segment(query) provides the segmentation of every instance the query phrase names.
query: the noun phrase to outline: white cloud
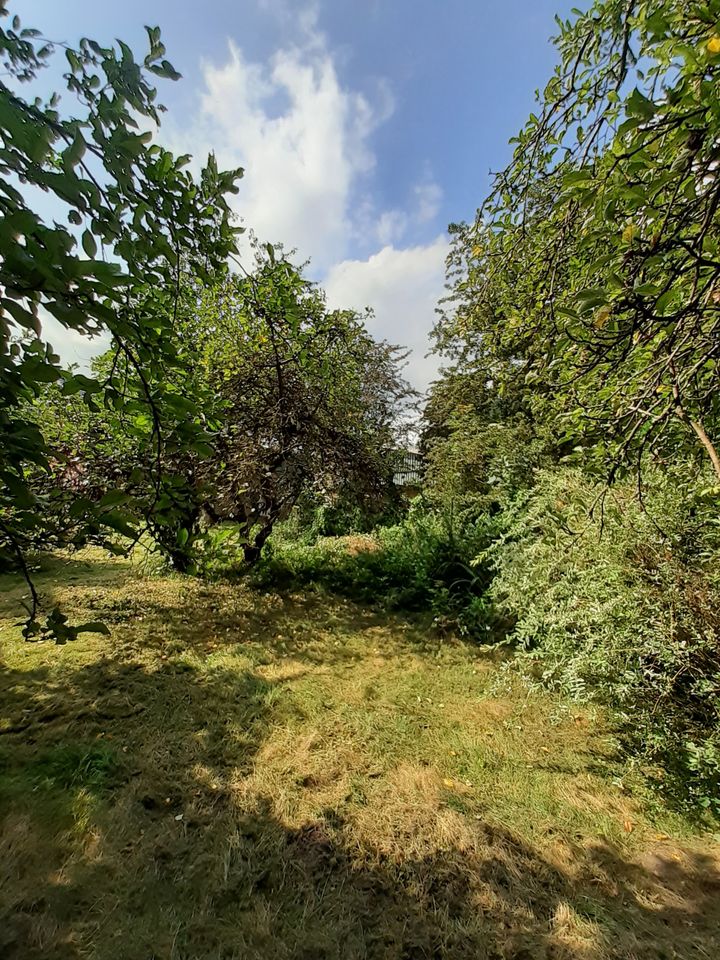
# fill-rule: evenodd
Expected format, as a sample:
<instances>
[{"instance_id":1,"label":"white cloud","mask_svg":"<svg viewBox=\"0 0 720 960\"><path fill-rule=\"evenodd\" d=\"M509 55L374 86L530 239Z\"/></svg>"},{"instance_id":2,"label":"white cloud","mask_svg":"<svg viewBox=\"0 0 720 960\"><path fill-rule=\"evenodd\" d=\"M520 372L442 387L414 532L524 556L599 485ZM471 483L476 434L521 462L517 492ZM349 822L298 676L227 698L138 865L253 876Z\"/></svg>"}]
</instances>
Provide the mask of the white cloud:
<instances>
[{"instance_id":1,"label":"white cloud","mask_svg":"<svg viewBox=\"0 0 720 960\"><path fill-rule=\"evenodd\" d=\"M319 36L322 40L322 35L318 28L319 15L320 11L317 0L312 0L299 10L297 4L292 0L259 0L259 7L267 13L271 14L277 22L286 28L291 28L295 36L304 36L312 45Z\"/></svg>"},{"instance_id":2,"label":"white cloud","mask_svg":"<svg viewBox=\"0 0 720 960\"><path fill-rule=\"evenodd\" d=\"M386 246L366 260L344 260L330 270L324 284L330 308L346 307L360 309L367 305L374 309L375 317L369 325L373 335L411 348L412 352L408 373L413 385L424 391L437 372L438 360L434 357L424 357L429 348L428 334L435 321L435 308L444 291L445 259L449 248L446 236L441 236L429 244L402 249Z\"/></svg>"},{"instance_id":3,"label":"white cloud","mask_svg":"<svg viewBox=\"0 0 720 960\"><path fill-rule=\"evenodd\" d=\"M396 208L383 211L378 215L374 209L372 203L368 202L357 217L356 234L360 237L369 233L383 246L400 242L412 227L429 223L438 215L443 195L442 188L428 176L413 187L411 205L408 211Z\"/></svg>"},{"instance_id":4,"label":"white cloud","mask_svg":"<svg viewBox=\"0 0 720 960\"><path fill-rule=\"evenodd\" d=\"M403 237L408 225L408 217L402 210L390 210L382 213L376 223L375 232L378 241L384 246L398 241Z\"/></svg>"},{"instance_id":5,"label":"white cloud","mask_svg":"<svg viewBox=\"0 0 720 960\"><path fill-rule=\"evenodd\" d=\"M372 131L392 113L392 100L381 86L373 104L365 94L343 88L323 37L309 14L302 23L302 43L279 49L267 64L252 63L234 43L229 43L229 58L224 65L204 64L203 73L205 88L201 97L199 116L185 128L170 130L172 145L202 157L212 145L222 167L245 167L245 178L239 183L240 192L232 202L247 225L263 240L280 241L288 248L296 247L303 257L311 256L315 270L322 272L347 251L352 234L352 199L359 180L373 169L375 159L368 142Z\"/></svg>"},{"instance_id":6,"label":"white cloud","mask_svg":"<svg viewBox=\"0 0 720 960\"><path fill-rule=\"evenodd\" d=\"M81 371L87 373L90 369L92 360L109 349L111 342L111 338L108 332L104 331L92 337L74 330L65 327L43 308L40 307L40 316L42 331L42 338L51 344L53 348L60 356L64 364L77 364Z\"/></svg>"},{"instance_id":7,"label":"white cloud","mask_svg":"<svg viewBox=\"0 0 720 960\"><path fill-rule=\"evenodd\" d=\"M232 202L238 214L262 241L282 242L286 250L297 248L299 260L311 259L313 274L327 290L331 305L376 310L372 333L413 349L408 375L423 390L436 371L436 361L424 358L437 300L442 296L447 241L442 236L424 245L413 245L413 232L421 228L426 235L439 211L443 193L427 168L415 183L409 182L404 206L381 207L373 193L376 160L372 142L373 132L392 115L394 104L390 90L379 81L372 96L341 83L335 57L319 27L317 4L299 6L291 0L262 0L265 8L275 19L283 39L272 58L259 64L230 40L225 62L203 64L197 109L182 116L167 115L161 139L176 152L192 154L198 167L212 148L222 168L245 167L245 175ZM83 362L101 349L97 341L83 341L57 328L52 337L66 358Z\"/></svg>"},{"instance_id":8,"label":"white cloud","mask_svg":"<svg viewBox=\"0 0 720 960\"><path fill-rule=\"evenodd\" d=\"M446 239L440 238L424 246L405 246L414 228L428 224L438 215L443 193L428 169L409 191L406 208L379 209L372 190L372 174L375 164L371 134L393 113L392 95L381 85L373 103L365 94L342 86L328 42L318 26L317 6L310 5L302 16L294 6L294 42L281 47L267 64L254 63L232 42L225 64L205 64L199 114L180 135L174 134L175 146L201 157L214 144L220 165L227 167L245 166L245 175L233 204L245 222L262 240L281 241L286 249L297 248L299 259L311 258L313 275L320 278L332 306L371 307L377 313L372 333L413 349L408 375L423 390L438 369L435 359L425 359L436 303L443 293ZM265 6L286 28L291 21L287 0L265 0ZM355 250L372 251L374 244L381 248L364 259L352 259Z\"/></svg>"},{"instance_id":9,"label":"white cloud","mask_svg":"<svg viewBox=\"0 0 720 960\"><path fill-rule=\"evenodd\" d=\"M416 214L417 218L420 223L425 223L432 220L438 215L443 197L443 193L441 187L430 178L414 186L414 192L417 204L417 210Z\"/></svg>"}]
</instances>

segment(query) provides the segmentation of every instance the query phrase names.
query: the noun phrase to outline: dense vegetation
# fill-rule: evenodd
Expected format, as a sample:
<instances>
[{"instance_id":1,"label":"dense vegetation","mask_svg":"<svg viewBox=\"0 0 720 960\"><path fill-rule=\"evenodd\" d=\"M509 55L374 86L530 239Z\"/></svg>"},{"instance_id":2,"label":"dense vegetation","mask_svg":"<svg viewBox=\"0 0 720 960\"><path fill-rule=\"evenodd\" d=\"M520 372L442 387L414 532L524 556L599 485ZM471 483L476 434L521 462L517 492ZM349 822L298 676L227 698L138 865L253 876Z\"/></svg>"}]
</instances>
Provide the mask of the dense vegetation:
<instances>
[{"instance_id":1,"label":"dense vegetation","mask_svg":"<svg viewBox=\"0 0 720 960\"><path fill-rule=\"evenodd\" d=\"M181 571L197 570L206 528L225 519L237 522L246 560L256 559L274 525L308 488L350 498L371 509L391 495L391 460L400 416L412 393L401 377L398 349L374 342L352 311L326 311L322 293L269 244L260 248L250 269L238 262L227 198L242 170L220 173L212 155L197 182L185 169L190 157L175 158L137 123L160 123L153 77L177 79L156 28L148 28L150 51L139 63L125 43L109 48L84 38L77 49L53 43L15 19L0 35L0 49L8 82L0 81L3 246L0 250L2 305L0 448L0 566L21 566L31 590L25 634L67 641L83 629L104 629L98 622L72 626L57 608L43 622L28 565L28 550L100 544L124 553L145 536ZM66 368L42 332L47 313L67 328L88 336L109 331L113 346L89 374ZM62 52L67 62L65 97L21 96L49 61ZM37 210L42 195L44 191L52 227Z\"/></svg>"},{"instance_id":2,"label":"dense vegetation","mask_svg":"<svg viewBox=\"0 0 720 960\"><path fill-rule=\"evenodd\" d=\"M2 318L0 350L0 563L23 570L31 590L25 636L72 640L80 631L108 629L102 621L72 626L58 607L41 619L28 561L33 550L98 545L126 555L140 542L185 574L228 575L251 565L261 582L319 584L388 606L432 611L437 625L475 641L513 647L513 667L569 696L606 704L631 756L670 800L694 810L720 813L720 396L718 370L720 347L720 2L600 0L559 25L557 68L474 222L452 225L447 297L433 336L446 365L426 401L420 433L426 468L423 495L403 508L392 480L395 453L402 444L414 395L402 377L402 352L369 336L359 314L328 310L322 293L278 246L256 242L254 264L240 264L226 195L242 171L219 172L212 156L197 181L137 123L159 121L152 76L175 78L156 29L149 29L150 53L139 63L125 44L107 48L88 40L63 50L74 113L21 93L60 48L16 20L0 36L7 83L0 79L0 275ZM65 368L42 334L43 311L82 334L110 331L113 346L89 374ZM321 535L369 531L376 533L352 547ZM51 197L52 213L41 218L32 187Z\"/></svg>"},{"instance_id":3,"label":"dense vegetation","mask_svg":"<svg viewBox=\"0 0 720 960\"><path fill-rule=\"evenodd\" d=\"M720 619L719 484L720 384L719 147L720 4L601 1L559 25L559 64L516 143L513 161L495 180L494 189L472 223L453 227L449 299L435 333L438 347L452 361L425 411L430 487L441 505L449 498L472 520L477 514L494 515L498 533L476 561L493 571L488 597L535 676L578 697L597 697L617 710L628 743L668 793L720 811Z\"/></svg>"},{"instance_id":4,"label":"dense vegetation","mask_svg":"<svg viewBox=\"0 0 720 960\"><path fill-rule=\"evenodd\" d=\"M185 357L174 331L185 285L199 284L224 275L235 241L226 197L243 171L219 172L212 156L197 181L185 170L189 157L175 157L153 141L153 132L140 127L160 122L153 77L177 78L156 28L148 28L149 52L139 64L126 44L107 48L84 38L77 49L47 41L35 27L23 27L16 15L7 29L0 30L0 55L4 70L0 86L0 171L2 327L0 334L0 564L19 563L27 574L27 552L31 547L82 543L95 529L135 536L128 517L119 509L120 493L99 504L68 498L45 480L56 454L31 408L46 384L57 384L65 397L79 396L88 411L113 410L121 422L144 419L151 440L146 511L159 519L158 504L179 502L178 489L164 469L165 450L202 448L204 427L196 398L181 396L175 384L184 377ZM103 371L92 377L66 368L43 334L43 318L50 314L65 328L90 337L105 329L112 335L113 359ZM65 92L45 98L31 93L40 73L57 55L66 58ZM74 635L57 610L46 623L48 633L60 640ZM31 597L26 635L39 633L38 599L28 575Z\"/></svg>"},{"instance_id":5,"label":"dense vegetation","mask_svg":"<svg viewBox=\"0 0 720 960\"><path fill-rule=\"evenodd\" d=\"M446 366L424 410L422 442L427 461L424 497L401 525L379 532L376 550L349 557L324 540L320 549L278 548L271 569L307 582L317 578L366 598L380 592L391 605L430 606L441 621L480 641L513 645L516 664L534 679L578 699L598 699L613 710L625 744L649 777L674 801L720 812L720 464L716 445L720 430L720 258L719 4L602 2L558 25L559 64L516 143L515 154L472 223L453 226L448 295L434 335Z\"/></svg>"}]
</instances>

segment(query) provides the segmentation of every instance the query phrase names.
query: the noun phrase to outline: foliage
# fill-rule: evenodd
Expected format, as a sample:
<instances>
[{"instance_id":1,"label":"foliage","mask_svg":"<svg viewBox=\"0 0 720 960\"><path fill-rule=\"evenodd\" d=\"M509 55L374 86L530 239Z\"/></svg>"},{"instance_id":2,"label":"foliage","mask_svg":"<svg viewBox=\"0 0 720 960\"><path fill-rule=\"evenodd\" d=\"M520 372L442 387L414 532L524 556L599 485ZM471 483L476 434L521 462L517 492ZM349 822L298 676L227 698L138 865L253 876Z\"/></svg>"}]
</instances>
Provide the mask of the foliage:
<instances>
[{"instance_id":1,"label":"foliage","mask_svg":"<svg viewBox=\"0 0 720 960\"><path fill-rule=\"evenodd\" d=\"M539 680L577 698L599 699L618 710L627 746L645 762L660 768L661 786L673 799L720 811L720 682L720 578L716 559L720 550L720 529L705 495L686 488L681 467L670 476L654 475L642 510L630 488L618 487L609 493L573 470L543 472L534 490L520 498L507 518L505 535L491 550L496 575L489 592L500 614L516 623L510 635L526 652L523 662L532 665Z\"/></svg>"},{"instance_id":2,"label":"foliage","mask_svg":"<svg viewBox=\"0 0 720 960\"><path fill-rule=\"evenodd\" d=\"M354 490L346 490L334 498L328 498L311 490L301 496L287 519L276 530L276 539L313 545L320 537L340 537L358 534L367 534L379 527L390 526L399 523L407 513L408 505L403 501L395 484L389 484L386 495L372 504L359 499Z\"/></svg>"},{"instance_id":3,"label":"foliage","mask_svg":"<svg viewBox=\"0 0 720 960\"><path fill-rule=\"evenodd\" d=\"M63 397L79 396L90 411L113 409L126 418L144 418L152 438L150 508L167 492L162 473L164 449L196 444L203 431L193 401L181 403L170 373L179 381L180 361L173 332L177 315L181 271L204 280L223 268L235 242L226 199L241 171L220 173L212 156L197 183L185 168L188 157L176 158L154 142L150 125L160 122L153 77L176 79L178 75L166 59L158 28L148 28L149 52L141 63L123 41L110 48L84 38L77 48L49 41L35 28L22 28L16 16L8 28L0 30L0 54L5 72L0 85L0 217L0 310L0 554L2 561L15 560L28 574L25 552L32 544L62 542L67 512L57 521L56 507L74 511L74 539L83 538L83 523L131 533L129 518L118 508L98 515L91 500L48 497L32 480L48 468L51 452L41 423L28 414L28 405L49 383L59 384ZM90 337L105 329L112 335L114 360L102 378L66 369L43 334L42 322L47 313L67 329ZM47 101L22 91L57 54L67 61L62 101L57 91ZM31 583L32 602L25 635L37 635L37 595ZM60 640L72 635L68 627L49 631Z\"/></svg>"},{"instance_id":4,"label":"foliage","mask_svg":"<svg viewBox=\"0 0 720 960\"><path fill-rule=\"evenodd\" d=\"M372 339L359 316L350 311L327 311L323 292L273 246L256 246L255 270L232 275L223 285L207 289L182 333L199 356L193 371L215 400L218 428L212 440L213 455L197 466L197 498L210 522L231 520L239 524L246 559L254 563L277 522L287 517L301 495L310 493L329 502L349 499L368 510L377 509L392 492L389 454L398 443L400 418L414 395L401 376L402 353L395 347Z\"/></svg>"},{"instance_id":5,"label":"foliage","mask_svg":"<svg viewBox=\"0 0 720 960\"><path fill-rule=\"evenodd\" d=\"M330 590L369 602L380 603L390 609L430 610L441 625L458 629L460 633L487 638L492 616L485 595L489 573L480 565L471 566L471 562L491 541L494 529L493 521L483 518L474 523L457 521L451 510L433 511L416 499L402 523L375 529L371 537L321 538L311 545L285 540L272 544L257 573L259 582L265 584L319 584Z\"/></svg>"},{"instance_id":6,"label":"foliage","mask_svg":"<svg viewBox=\"0 0 720 960\"><path fill-rule=\"evenodd\" d=\"M472 516L497 511L520 490L533 484L535 471L539 466L548 465L557 459L557 449L551 431L520 409L509 409L475 371L451 369L444 372L432 387L422 420L422 446L427 459L425 486L428 497L436 504L452 503L455 509Z\"/></svg>"},{"instance_id":7,"label":"foliage","mask_svg":"<svg viewBox=\"0 0 720 960\"><path fill-rule=\"evenodd\" d=\"M631 751L661 769L663 790L681 801L719 811L718 748L718 504L720 413L718 384L720 341L720 109L720 2L594 0L589 9L558 20L558 65L520 135L510 165L500 172L472 224L453 224L448 269L450 291L434 333L437 348L451 364L435 385L424 418L430 494L436 503L458 502L467 517L487 511L494 517L496 539L477 559L493 576L486 605L524 648L538 678L579 698L599 698L619 713Z\"/></svg>"},{"instance_id":8,"label":"foliage","mask_svg":"<svg viewBox=\"0 0 720 960\"><path fill-rule=\"evenodd\" d=\"M715 441L720 424L717 384L720 337L720 297L718 144L720 137L718 69L720 65L720 3L596 0L587 12L559 22L559 64L519 138L511 165L496 177L494 188L472 226L456 226L451 258L452 306L436 331L440 347L479 364L500 394L524 388L530 409L557 424L571 446L580 438L611 476L640 464L645 456L670 457L680 450L708 455L720 480L720 466Z\"/></svg>"},{"instance_id":9,"label":"foliage","mask_svg":"<svg viewBox=\"0 0 720 960\"><path fill-rule=\"evenodd\" d=\"M45 423L54 454L54 468L49 486L62 493L82 491L100 516L116 509L119 489L124 510L147 528L158 548L176 569L186 572L232 565L232 550L242 551L248 561L256 560L277 522L286 518L300 497L342 514L346 505L368 516L379 515L395 497L389 455L399 441L399 419L414 395L401 376L401 356L396 347L374 341L357 315L347 311L326 311L323 292L274 247L257 245L255 271L236 273L218 284L196 287L183 274L175 329L181 368L169 374L168 383L179 408L201 413L204 425L202 444L166 443L159 456L162 486L154 491L151 481L155 455L151 420L145 417L128 419L123 410L105 409L89 412L78 402L67 411L62 391L49 387L35 403L31 415ZM97 365L98 372L116 361L106 356ZM98 541L99 527L85 532ZM124 366L124 372L131 381L134 371Z\"/></svg>"}]
</instances>

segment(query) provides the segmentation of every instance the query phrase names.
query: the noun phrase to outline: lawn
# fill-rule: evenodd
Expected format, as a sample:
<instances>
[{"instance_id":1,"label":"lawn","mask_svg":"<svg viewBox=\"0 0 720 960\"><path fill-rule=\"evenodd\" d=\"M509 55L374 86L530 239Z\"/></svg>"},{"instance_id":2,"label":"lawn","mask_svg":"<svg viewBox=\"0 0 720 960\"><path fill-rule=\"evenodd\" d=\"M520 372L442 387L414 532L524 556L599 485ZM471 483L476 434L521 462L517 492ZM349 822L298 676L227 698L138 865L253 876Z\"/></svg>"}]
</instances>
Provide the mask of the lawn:
<instances>
[{"instance_id":1,"label":"lawn","mask_svg":"<svg viewBox=\"0 0 720 960\"><path fill-rule=\"evenodd\" d=\"M207 584L91 553L71 559L56 557L37 576L43 596L78 619L103 619L112 635L86 635L68 647L23 643L16 625L22 585L7 577L0 579L0 955L5 960L80 958L134 960L385 958L392 960L580 958L714 958L720 956L720 843L651 801L625 780L612 735L600 714L529 691L501 662L470 645L434 635L423 619L382 612L323 594L265 593L241 583Z\"/></svg>"}]
</instances>

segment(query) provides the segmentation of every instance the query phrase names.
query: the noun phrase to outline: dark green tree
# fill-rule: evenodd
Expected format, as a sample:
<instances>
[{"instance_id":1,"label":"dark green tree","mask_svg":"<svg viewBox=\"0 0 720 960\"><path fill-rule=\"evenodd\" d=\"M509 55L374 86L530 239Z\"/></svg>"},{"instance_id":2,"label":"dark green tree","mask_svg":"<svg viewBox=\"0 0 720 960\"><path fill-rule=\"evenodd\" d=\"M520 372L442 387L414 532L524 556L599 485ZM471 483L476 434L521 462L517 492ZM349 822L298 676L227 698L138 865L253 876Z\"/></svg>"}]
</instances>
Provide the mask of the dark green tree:
<instances>
[{"instance_id":1,"label":"dark green tree","mask_svg":"<svg viewBox=\"0 0 720 960\"><path fill-rule=\"evenodd\" d=\"M285 518L301 496L325 503L351 502L369 511L381 509L395 492L391 475L403 417L415 396L401 376L402 351L371 338L360 316L350 311L327 311L323 292L274 247L256 245L255 269L231 274L215 285L199 286L184 277L175 333L181 365L169 376L166 388L181 411L200 412L205 427L201 443L165 443L160 455L161 491L152 503L151 475L154 468L152 421L142 407L130 417L124 408L89 411L77 396L71 406L59 387L47 387L31 408L35 421L44 423L53 452L52 471L41 487L47 497L78 497L100 517L115 512L120 495L124 513L149 533L158 549L178 571L196 571L208 529L218 522L236 523L246 560L254 563L277 522ZM103 526L98 522L84 534L102 542ZM98 372L117 363L112 351L97 364ZM132 384L136 372L126 364L119 366ZM77 537L76 523L68 525L66 537Z\"/></svg>"},{"instance_id":2,"label":"dark green tree","mask_svg":"<svg viewBox=\"0 0 720 960\"><path fill-rule=\"evenodd\" d=\"M197 472L205 512L213 519L235 520L241 527L246 560L255 561L277 522L286 517L301 495L311 490L321 497L351 496L356 502L375 507L392 489L392 454L414 394L400 374L404 354L397 348L371 338L360 316L351 311L327 310L324 294L277 247L256 244L256 262L252 272L241 271L221 285L205 292L183 336L196 345L200 364L196 372L216 399L221 425L215 440L213 457L199 464Z\"/></svg>"}]
</instances>

